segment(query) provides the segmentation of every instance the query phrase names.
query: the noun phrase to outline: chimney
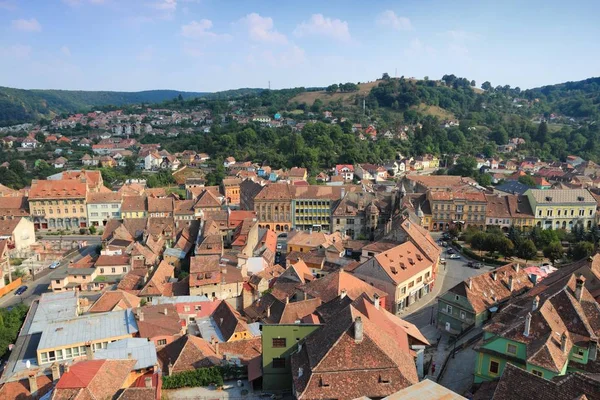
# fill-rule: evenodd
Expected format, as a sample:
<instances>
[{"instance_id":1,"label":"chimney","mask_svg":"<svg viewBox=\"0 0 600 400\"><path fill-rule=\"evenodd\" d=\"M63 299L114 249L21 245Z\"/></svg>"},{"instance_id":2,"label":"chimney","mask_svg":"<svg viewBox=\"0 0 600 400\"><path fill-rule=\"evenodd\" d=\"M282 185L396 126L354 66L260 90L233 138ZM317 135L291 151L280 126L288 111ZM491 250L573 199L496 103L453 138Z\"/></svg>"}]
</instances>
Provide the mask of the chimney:
<instances>
[{"instance_id":1,"label":"chimney","mask_svg":"<svg viewBox=\"0 0 600 400\"><path fill-rule=\"evenodd\" d=\"M515 271L518 273L520 270L520 264L518 263L516 263L514 267Z\"/></svg>"},{"instance_id":2,"label":"chimney","mask_svg":"<svg viewBox=\"0 0 600 400\"><path fill-rule=\"evenodd\" d=\"M303 292L304 300L307 300L307 292L305 291Z\"/></svg>"},{"instance_id":3,"label":"chimney","mask_svg":"<svg viewBox=\"0 0 600 400\"><path fill-rule=\"evenodd\" d=\"M88 360L93 360L94 358L92 348L92 346L90 342L87 342L85 346L85 352L87 361Z\"/></svg>"},{"instance_id":4,"label":"chimney","mask_svg":"<svg viewBox=\"0 0 600 400\"><path fill-rule=\"evenodd\" d=\"M532 311L536 311L537 310L539 306L539 302L540 300L539 296L536 296L533 300Z\"/></svg>"},{"instance_id":5,"label":"chimney","mask_svg":"<svg viewBox=\"0 0 600 400\"><path fill-rule=\"evenodd\" d=\"M343 299L347 296L347 292L346 289L342 289L340 294L340 298Z\"/></svg>"},{"instance_id":6,"label":"chimney","mask_svg":"<svg viewBox=\"0 0 600 400\"><path fill-rule=\"evenodd\" d=\"M63 367L64 373L66 373L70 371L70 365L69 363L65 363Z\"/></svg>"},{"instance_id":7,"label":"chimney","mask_svg":"<svg viewBox=\"0 0 600 400\"><path fill-rule=\"evenodd\" d=\"M132 353L130 351L127 355L128 360L129 359L130 359L134 358L132 357Z\"/></svg>"},{"instance_id":8,"label":"chimney","mask_svg":"<svg viewBox=\"0 0 600 400\"><path fill-rule=\"evenodd\" d=\"M562 352L565 353L567 349L567 335L565 330L561 336L561 340L560 347Z\"/></svg>"},{"instance_id":9,"label":"chimney","mask_svg":"<svg viewBox=\"0 0 600 400\"><path fill-rule=\"evenodd\" d=\"M509 288L510 292L512 292L514 287L514 283L513 280L514 282L513 276L509 276L508 283Z\"/></svg>"},{"instance_id":10,"label":"chimney","mask_svg":"<svg viewBox=\"0 0 600 400\"><path fill-rule=\"evenodd\" d=\"M217 340L215 343L215 353L218 357L220 353L219 347L219 343Z\"/></svg>"},{"instance_id":11,"label":"chimney","mask_svg":"<svg viewBox=\"0 0 600 400\"><path fill-rule=\"evenodd\" d=\"M363 325L362 320L360 316L359 316L355 318L354 325L354 334L355 342L357 343L361 343L363 339Z\"/></svg>"},{"instance_id":12,"label":"chimney","mask_svg":"<svg viewBox=\"0 0 600 400\"><path fill-rule=\"evenodd\" d=\"M164 315L167 316L168 315L168 311L166 307L164 309Z\"/></svg>"},{"instance_id":13,"label":"chimney","mask_svg":"<svg viewBox=\"0 0 600 400\"><path fill-rule=\"evenodd\" d=\"M497 272L495 271L492 272L492 277L495 282L497 279Z\"/></svg>"},{"instance_id":14,"label":"chimney","mask_svg":"<svg viewBox=\"0 0 600 400\"><path fill-rule=\"evenodd\" d=\"M172 373L173 369L173 365L171 361L169 361L167 375L170 376L171 376L173 372Z\"/></svg>"},{"instance_id":15,"label":"chimney","mask_svg":"<svg viewBox=\"0 0 600 400\"><path fill-rule=\"evenodd\" d=\"M148 388L152 388L152 377L145 377L144 383L145 381L145 387Z\"/></svg>"},{"instance_id":16,"label":"chimney","mask_svg":"<svg viewBox=\"0 0 600 400\"><path fill-rule=\"evenodd\" d=\"M581 302L583 293L583 289L585 282L586 278L582 275L581 275L577 278L576 283L576 285L575 296L578 302Z\"/></svg>"},{"instance_id":17,"label":"chimney","mask_svg":"<svg viewBox=\"0 0 600 400\"><path fill-rule=\"evenodd\" d=\"M145 321L144 320L144 312L140 309L138 309L138 320L141 322Z\"/></svg>"},{"instance_id":18,"label":"chimney","mask_svg":"<svg viewBox=\"0 0 600 400\"><path fill-rule=\"evenodd\" d=\"M532 319L531 313L528 313L525 319L525 323L524 332L523 331L524 336L528 337L530 333L531 321L531 317Z\"/></svg>"},{"instance_id":19,"label":"chimney","mask_svg":"<svg viewBox=\"0 0 600 400\"><path fill-rule=\"evenodd\" d=\"M302 377L303 375L303 369L301 366L298 370L298 377Z\"/></svg>"},{"instance_id":20,"label":"chimney","mask_svg":"<svg viewBox=\"0 0 600 400\"><path fill-rule=\"evenodd\" d=\"M266 311L267 317L268 319L271 315L271 306L268 306Z\"/></svg>"},{"instance_id":21,"label":"chimney","mask_svg":"<svg viewBox=\"0 0 600 400\"><path fill-rule=\"evenodd\" d=\"M598 340L596 339L591 339L590 341L588 359L589 357L589 360L595 361L597 357Z\"/></svg>"},{"instance_id":22,"label":"chimney","mask_svg":"<svg viewBox=\"0 0 600 400\"><path fill-rule=\"evenodd\" d=\"M472 289L472 280L473 279L469 278L467 283L469 291L470 290Z\"/></svg>"},{"instance_id":23,"label":"chimney","mask_svg":"<svg viewBox=\"0 0 600 400\"><path fill-rule=\"evenodd\" d=\"M374 304L376 309L380 309L380 300L379 295L375 294L374 295Z\"/></svg>"},{"instance_id":24,"label":"chimney","mask_svg":"<svg viewBox=\"0 0 600 400\"><path fill-rule=\"evenodd\" d=\"M32 398L36 398L37 397L33 395L38 391L37 378L35 373L32 373L28 375L28 379L30 392Z\"/></svg>"},{"instance_id":25,"label":"chimney","mask_svg":"<svg viewBox=\"0 0 600 400\"><path fill-rule=\"evenodd\" d=\"M289 304L289 296L286 296L285 300L286 304Z\"/></svg>"},{"instance_id":26,"label":"chimney","mask_svg":"<svg viewBox=\"0 0 600 400\"><path fill-rule=\"evenodd\" d=\"M60 365L56 362L51 366L52 376L52 380L55 382L59 380L61 375L60 372Z\"/></svg>"}]
</instances>

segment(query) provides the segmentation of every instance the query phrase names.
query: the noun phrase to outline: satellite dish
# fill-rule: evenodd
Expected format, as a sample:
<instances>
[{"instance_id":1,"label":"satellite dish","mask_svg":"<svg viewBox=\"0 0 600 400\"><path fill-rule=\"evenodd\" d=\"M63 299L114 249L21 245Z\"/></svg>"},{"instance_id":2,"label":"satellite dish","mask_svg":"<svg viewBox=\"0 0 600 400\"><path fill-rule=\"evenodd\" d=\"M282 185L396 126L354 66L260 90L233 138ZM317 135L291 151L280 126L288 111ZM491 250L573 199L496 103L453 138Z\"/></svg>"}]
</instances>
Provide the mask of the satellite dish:
<instances>
[{"instance_id":1,"label":"satellite dish","mask_svg":"<svg viewBox=\"0 0 600 400\"><path fill-rule=\"evenodd\" d=\"M31 364L30 360L27 360L26 363L26 368L29 369L30 369L31 365Z\"/></svg>"}]
</instances>

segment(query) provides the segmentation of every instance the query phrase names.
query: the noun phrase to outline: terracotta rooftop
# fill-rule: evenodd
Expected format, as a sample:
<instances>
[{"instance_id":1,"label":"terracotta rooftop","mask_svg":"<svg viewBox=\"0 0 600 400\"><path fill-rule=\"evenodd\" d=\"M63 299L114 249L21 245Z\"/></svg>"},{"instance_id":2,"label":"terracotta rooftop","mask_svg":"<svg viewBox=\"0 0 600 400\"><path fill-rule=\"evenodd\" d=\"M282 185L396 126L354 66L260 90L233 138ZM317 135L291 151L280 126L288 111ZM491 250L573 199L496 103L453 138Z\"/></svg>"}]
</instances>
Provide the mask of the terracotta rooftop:
<instances>
[{"instance_id":1,"label":"terracotta rooftop","mask_svg":"<svg viewBox=\"0 0 600 400\"><path fill-rule=\"evenodd\" d=\"M176 306L172 304L161 304L159 305L145 306L137 310L136 316L136 320L138 327L140 337L150 339L159 336L176 336L180 334L182 329L181 320L177 312Z\"/></svg>"},{"instance_id":2,"label":"terracotta rooftop","mask_svg":"<svg viewBox=\"0 0 600 400\"><path fill-rule=\"evenodd\" d=\"M158 357L162 365L162 370L169 373L176 373L194 370L199 368L208 367L219 365L221 360L217 355L214 348L209 342L202 338L187 334L168 344L157 353Z\"/></svg>"},{"instance_id":3,"label":"terracotta rooftop","mask_svg":"<svg viewBox=\"0 0 600 400\"><path fill-rule=\"evenodd\" d=\"M301 290L313 297L320 298L323 302L327 302L344 293L353 300L364 294L373 301L375 296L381 298L385 297L387 293L374 287L355 276L342 270L331 273L307 283Z\"/></svg>"},{"instance_id":4,"label":"terracotta rooftop","mask_svg":"<svg viewBox=\"0 0 600 400\"><path fill-rule=\"evenodd\" d=\"M52 199L79 198L85 198L87 193L87 183L76 180L33 180L29 194L29 200Z\"/></svg>"},{"instance_id":5,"label":"terracotta rooftop","mask_svg":"<svg viewBox=\"0 0 600 400\"><path fill-rule=\"evenodd\" d=\"M140 307L141 299L134 295L125 291L118 289L114 291L107 291L102 294L90 308L88 312L92 313L99 312L107 312L115 310L122 310L130 308L135 308Z\"/></svg>"}]
</instances>

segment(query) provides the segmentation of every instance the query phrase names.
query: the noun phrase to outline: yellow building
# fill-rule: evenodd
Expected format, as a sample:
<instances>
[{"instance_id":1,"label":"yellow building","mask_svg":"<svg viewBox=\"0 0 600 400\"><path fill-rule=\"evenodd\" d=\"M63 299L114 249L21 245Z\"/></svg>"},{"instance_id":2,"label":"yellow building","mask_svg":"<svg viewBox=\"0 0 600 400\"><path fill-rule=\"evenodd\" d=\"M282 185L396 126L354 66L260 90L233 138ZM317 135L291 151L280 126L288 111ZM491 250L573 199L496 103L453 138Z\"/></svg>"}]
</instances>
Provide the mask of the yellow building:
<instances>
[{"instance_id":1,"label":"yellow building","mask_svg":"<svg viewBox=\"0 0 600 400\"><path fill-rule=\"evenodd\" d=\"M525 194L529 200L530 204L535 216L535 224L540 227L546 229L563 229L570 230L576 225L580 225L589 230L596 222L596 214L597 202L588 189L552 189L548 190L530 189Z\"/></svg>"},{"instance_id":2,"label":"yellow building","mask_svg":"<svg viewBox=\"0 0 600 400\"><path fill-rule=\"evenodd\" d=\"M485 195L481 192L472 191L464 192L457 192L449 190L431 190L426 194L430 204L432 217L431 221L430 230L435 231L439 231L446 230L453 226L462 229L468 226L475 226L483 229L486 223L486 215L487 203Z\"/></svg>"},{"instance_id":3,"label":"yellow building","mask_svg":"<svg viewBox=\"0 0 600 400\"><path fill-rule=\"evenodd\" d=\"M122 201L121 210L121 215L123 219L140 218L144 218L148 216L148 211L147 200L145 196L124 196Z\"/></svg>"},{"instance_id":4,"label":"yellow building","mask_svg":"<svg viewBox=\"0 0 600 400\"><path fill-rule=\"evenodd\" d=\"M29 194L29 205L30 213L33 219L35 229L45 231L57 231L62 230L71 231L75 231L88 226L86 203L86 198L88 191L88 186L85 180L74 180L33 180Z\"/></svg>"}]
</instances>

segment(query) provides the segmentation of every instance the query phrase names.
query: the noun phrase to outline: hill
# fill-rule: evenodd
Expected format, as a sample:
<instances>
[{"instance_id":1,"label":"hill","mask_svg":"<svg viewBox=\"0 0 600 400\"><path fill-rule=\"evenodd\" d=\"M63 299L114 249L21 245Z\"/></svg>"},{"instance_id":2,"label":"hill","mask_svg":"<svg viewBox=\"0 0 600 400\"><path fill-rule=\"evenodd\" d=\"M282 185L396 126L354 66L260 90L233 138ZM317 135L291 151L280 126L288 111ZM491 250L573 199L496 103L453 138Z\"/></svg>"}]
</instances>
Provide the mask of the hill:
<instances>
[{"instance_id":1,"label":"hill","mask_svg":"<svg viewBox=\"0 0 600 400\"><path fill-rule=\"evenodd\" d=\"M57 114L85 111L93 107L111 105L119 106L132 104L149 103L158 103L175 98L180 95L185 99L205 96L209 93L197 92L184 92L172 90L154 90L134 92L90 91L46 90L29 90L0 87L0 126L2 126L35 121L42 117L50 118ZM233 96L239 91L231 91L229 96ZM240 95L247 92L241 91Z\"/></svg>"},{"instance_id":2,"label":"hill","mask_svg":"<svg viewBox=\"0 0 600 400\"><path fill-rule=\"evenodd\" d=\"M358 91L352 92L342 92L330 93L324 90L308 91L299 94L290 99L290 102L305 103L310 105L314 103L315 100L319 99L325 104L326 104L340 100L346 105L352 104L357 96L366 97L374 87L378 86L381 81L379 80L363 83L358 84Z\"/></svg>"},{"instance_id":3,"label":"hill","mask_svg":"<svg viewBox=\"0 0 600 400\"><path fill-rule=\"evenodd\" d=\"M598 117L600 114L600 77L596 77L580 81L562 83L553 85L549 85L524 91L522 94L526 99L541 101L547 103L551 108L551 112L558 112L567 116L585 118Z\"/></svg>"}]
</instances>

